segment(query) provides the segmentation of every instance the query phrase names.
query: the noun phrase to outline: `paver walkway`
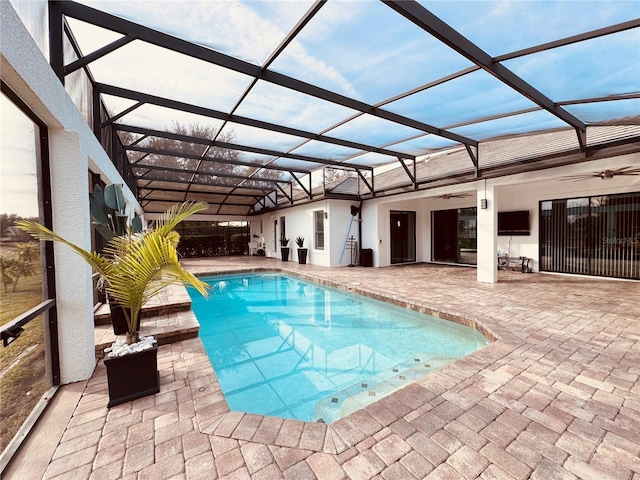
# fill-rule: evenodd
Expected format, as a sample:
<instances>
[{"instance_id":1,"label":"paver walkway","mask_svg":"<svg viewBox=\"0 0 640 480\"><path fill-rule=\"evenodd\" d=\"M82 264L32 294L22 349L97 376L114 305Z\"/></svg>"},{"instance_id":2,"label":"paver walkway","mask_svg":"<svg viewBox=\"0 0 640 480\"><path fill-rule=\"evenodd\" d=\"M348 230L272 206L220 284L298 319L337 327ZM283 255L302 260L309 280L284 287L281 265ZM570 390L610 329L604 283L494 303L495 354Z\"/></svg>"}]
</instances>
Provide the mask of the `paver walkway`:
<instances>
[{"instance_id":1,"label":"paver walkway","mask_svg":"<svg viewBox=\"0 0 640 480\"><path fill-rule=\"evenodd\" d=\"M495 336L496 342L331 425L325 425L229 412L201 343L197 338L159 347L161 393L107 410L106 375L101 361L87 386L46 471L45 478L138 479L390 479L611 479L640 480L640 283L501 271L498 284L477 284L475 269L429 265L330 269L288 262L285 269L372 295L442 313L448 318L464 318ZM216 272L246 268L282 268L282 261L255 257L185 261L193 272Z\"/></svg>"}]
</instances>

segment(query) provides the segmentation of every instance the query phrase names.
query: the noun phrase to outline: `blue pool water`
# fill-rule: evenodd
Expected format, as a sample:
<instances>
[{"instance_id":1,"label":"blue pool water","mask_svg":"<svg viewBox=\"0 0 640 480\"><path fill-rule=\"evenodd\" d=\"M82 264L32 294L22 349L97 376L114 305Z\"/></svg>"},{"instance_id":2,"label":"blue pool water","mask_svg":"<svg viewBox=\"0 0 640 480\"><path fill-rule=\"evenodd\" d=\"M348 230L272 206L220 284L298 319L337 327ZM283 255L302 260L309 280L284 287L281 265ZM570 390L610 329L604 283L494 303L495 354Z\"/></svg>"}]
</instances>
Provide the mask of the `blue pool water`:
<instances>
[{"instance_id":1,"label":"blue pool water","mask_svg":"<svg viewBox=\"0 0 640 480\"><path fill-rule=\"evenodd\" d=\"M231 410L303 420L329 423L371 403L438 368L475 351L490 342L474 329L361 296L344 292L278 273L254 273L204 278L212 287L208 300L191 290L192 307L201 325L200 335Z\"/></svg>"}]
</instances>

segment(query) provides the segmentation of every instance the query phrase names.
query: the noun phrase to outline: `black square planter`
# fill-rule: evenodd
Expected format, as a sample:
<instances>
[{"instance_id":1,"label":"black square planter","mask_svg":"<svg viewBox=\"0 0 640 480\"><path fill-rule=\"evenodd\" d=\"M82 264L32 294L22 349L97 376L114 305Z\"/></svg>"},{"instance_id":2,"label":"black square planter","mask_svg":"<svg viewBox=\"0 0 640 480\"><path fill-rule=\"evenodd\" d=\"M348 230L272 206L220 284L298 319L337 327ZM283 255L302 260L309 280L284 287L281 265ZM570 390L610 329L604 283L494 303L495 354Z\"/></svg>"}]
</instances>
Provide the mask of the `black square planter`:
<instances>
[{"instance_id":1,"label":"black square planter","mask_svg":"<svg viewBox=\"0 0 640 480\"><path fill-rule=\"evenodd\" d=\"M104 361L107 371L109 398L108 408L149 395L159 393L159 373L157 367L157 355L158 347L156 343L152 349L126 355L121 357L105 358Z\"/></svg>"}]
</instances>

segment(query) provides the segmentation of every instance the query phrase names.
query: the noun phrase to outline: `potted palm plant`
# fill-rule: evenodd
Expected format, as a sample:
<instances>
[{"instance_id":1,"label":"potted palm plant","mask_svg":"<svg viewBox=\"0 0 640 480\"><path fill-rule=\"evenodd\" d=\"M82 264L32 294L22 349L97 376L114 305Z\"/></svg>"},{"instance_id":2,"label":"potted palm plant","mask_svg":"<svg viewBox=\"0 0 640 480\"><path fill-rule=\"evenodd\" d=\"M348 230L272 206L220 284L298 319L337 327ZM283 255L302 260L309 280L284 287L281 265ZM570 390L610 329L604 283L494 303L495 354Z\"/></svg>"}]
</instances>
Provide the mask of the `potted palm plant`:
<instances>
[{"instance_id":1,"label":"potted palm plant","mask_svg":"<svg viewBox=\"0 0 640 480\"><path fill-rule=\"evenodd\" d=\"M281 255L282 261L288 261L289 258L290 248L288 247L289 241L283 234L280 239L281 249Z\"/></svg>"},{"instance_id":2,"label":"potted palm plant","mask_svg":"<svg viewBox=\"0 0 640 480\"><path fill-rule=\"evenodd\" d=\"M303 248L304 246L304 237L300 236L299 235L296 239L296 243L298 247L297 252L298 252L298 256L299 264L306 264L307 258L308 249L307 248Z\"/></svg>"},{"instance_id":3,"label":"potted palm plant","mask_svg":"<svg viewBox=\"0 0 640 480\"><path fill-rule=\"evenodd\" d=\"M126 212L126 203L121 184L108 184L103 188L99 185L95 185L93 192L89 195L92 223L104 242L108 242L115 237L124 235L129 230L134 233L142 232L142 219L136 215L128 226L129 218ZM115 300L99 289L99 293L102 294L102 300L108 303L113 331L115 335L124 335L127 331L127 322L123 308ZM98 249L102 252L102 243L98 243Z\"/></svg>"},{"instance_id":4,"label":"potted palm plant","mask_svg":"<svg viewBox=\"0 0 640 480\"><path fill-rule=\"evenodd\" d=\"M105 359L109 388L109 407L151 394L159 392L159 378L157 368L157 343L148 337L139 342L138 324L143 305L161 290L172 284L189 284L206 296L207 284L186 270L180 265L176 248L180 236L174 229L184 219L207 208L206 204L187 202L173 207L163 214L153 227L145 232L133 233L129 230L125 235L115 237L110 240L102 253L85 250L35 222L23 221L17 223L18 227L40 240L60 242L68 246L96 271L107 294L122 306L127 322L126 342L115 342Z\"/></svg>"}]
</instances>

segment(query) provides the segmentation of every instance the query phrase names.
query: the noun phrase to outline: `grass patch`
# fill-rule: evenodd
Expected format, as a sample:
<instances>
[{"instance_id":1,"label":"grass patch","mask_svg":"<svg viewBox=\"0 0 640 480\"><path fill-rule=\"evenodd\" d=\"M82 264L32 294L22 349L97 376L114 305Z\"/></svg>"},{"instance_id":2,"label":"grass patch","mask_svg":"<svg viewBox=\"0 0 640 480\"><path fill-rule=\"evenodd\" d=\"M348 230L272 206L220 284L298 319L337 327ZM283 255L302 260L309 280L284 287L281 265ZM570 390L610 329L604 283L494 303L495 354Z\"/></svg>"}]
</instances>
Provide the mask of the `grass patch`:
<instances>
[{"instance_id":1,"label":"grass patch","mask_svg":"<svg viewBox=\"0 0 640 480\"><path fill-rule=\"evenodd\" d=\"M47 377L46 367L43 317L39 316L24 326L25 330L20 337L5 348L0 345L0 450L4 450L10 441L31 412L41 397L49 387L50 381ZM34 276L21 278L16 293L0 291L0 324L4 324L27 311L42 302L42 282L40 273Z\"/></svg>"}]
</instances>

